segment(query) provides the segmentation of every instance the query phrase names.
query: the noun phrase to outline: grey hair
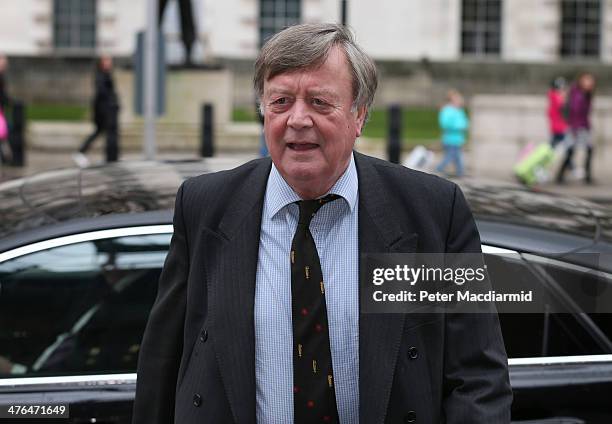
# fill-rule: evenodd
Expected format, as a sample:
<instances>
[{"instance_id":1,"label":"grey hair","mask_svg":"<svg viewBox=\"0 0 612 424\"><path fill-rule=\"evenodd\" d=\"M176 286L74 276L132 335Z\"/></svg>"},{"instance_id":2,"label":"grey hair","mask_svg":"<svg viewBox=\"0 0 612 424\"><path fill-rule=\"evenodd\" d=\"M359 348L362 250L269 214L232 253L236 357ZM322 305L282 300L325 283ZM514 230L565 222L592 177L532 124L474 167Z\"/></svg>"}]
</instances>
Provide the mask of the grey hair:
<instances>
[{"instance_id":1,"label":"grey hair","mask_svg":"<svg viewBox=\"0 0 612 424\"><path fill-rule=\"evenodd\" d=\"M300 69L315 68L324 63L333 47L338 46L344 51L352 76L353 100L352 107L354 111L364 106L368 111L373 101L378 82L375 63L355 42L352 32L344 26L331 23L321 24L302 24L291 26L277 33L264 44L255 62L254 86L258 99L262 99L263 93L264 81L282 73Z\"/></svg>"}]
</instances>

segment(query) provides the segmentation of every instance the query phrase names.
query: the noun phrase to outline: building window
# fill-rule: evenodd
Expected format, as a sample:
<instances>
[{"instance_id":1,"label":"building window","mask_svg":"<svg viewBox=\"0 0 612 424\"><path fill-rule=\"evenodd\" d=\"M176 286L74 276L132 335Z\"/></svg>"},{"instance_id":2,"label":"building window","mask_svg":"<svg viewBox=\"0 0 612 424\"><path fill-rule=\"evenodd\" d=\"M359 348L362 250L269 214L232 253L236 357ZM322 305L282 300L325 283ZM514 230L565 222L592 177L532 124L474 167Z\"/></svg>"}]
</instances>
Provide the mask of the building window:
<instances>
[{"instance_id":1,"label":"building window","mask_svg":"<svg viewBox=\"0 0 612 424\"><path fill-rule=\"evenodd\" d=\"M260 39L260 46L264 44L272 35L289 26L300 23L301 7L301 0L260 0L260 18L259 23Z\"/></svg>"},{"instance_id":2,"label":"building window","mask_svg":"<svg viewBox=\"0 0 612 424\"><path fill-rule=\"evenodd\" d=\"M600 53L601 33L601 16L602 5L600 0L561 0L561 36L560 55L564 57L598 57Z\"/></svg>"},{"instance_id":3,"label":"building window","mask_svg":"<svg viewBox=\"0 0 612 424\"><path fill-rule=\"evenodd\" d=\"M501 37L502 0L462 0L462 19L461 48L463 54L474 55L500 55Z\"/></svg>"},{"instance_id":4,"label":"building window","mask_svg":"<svg viewBox=\"0 0 612 424\"><path fill-rule=\"evenodd\" d=\"M53 32L54 47L58 49L92 51L96 46L96 0L54 0L53 19L54 17Z\"/></svg>"}]
</instances>

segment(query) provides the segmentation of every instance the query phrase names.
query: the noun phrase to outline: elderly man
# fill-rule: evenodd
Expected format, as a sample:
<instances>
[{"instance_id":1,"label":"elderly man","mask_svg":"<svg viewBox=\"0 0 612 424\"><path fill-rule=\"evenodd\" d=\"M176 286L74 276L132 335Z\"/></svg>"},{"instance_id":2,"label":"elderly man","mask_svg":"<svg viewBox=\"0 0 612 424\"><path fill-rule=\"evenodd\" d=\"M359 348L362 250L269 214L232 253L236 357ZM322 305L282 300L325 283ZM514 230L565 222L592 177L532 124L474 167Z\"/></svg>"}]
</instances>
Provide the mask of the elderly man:
<instances>
[{"instance_id":1,"label":"elderly man","mask_svg":"<svg viewBox=\"0 0 612 424\"><path fill-rule=\"evenodd\" d=\"M479 252L479 237L465 199L455 184L353 152L355 140L361 133L377 84L375 65L354 42L346 28L331 24L306 24L288 28L267 41L256 62L255 83L265 118L265 135L271 158L257 160L230 171L204 175L184 182L177 195L172 243L159 284L159 293L145 333L140 356L134 423L349 423L445 422L450 423L509 423L510 392L504 347L496 314L458 315L360 314L358 272L361 253L414 252Z\"/></svg>"}]
</instances>

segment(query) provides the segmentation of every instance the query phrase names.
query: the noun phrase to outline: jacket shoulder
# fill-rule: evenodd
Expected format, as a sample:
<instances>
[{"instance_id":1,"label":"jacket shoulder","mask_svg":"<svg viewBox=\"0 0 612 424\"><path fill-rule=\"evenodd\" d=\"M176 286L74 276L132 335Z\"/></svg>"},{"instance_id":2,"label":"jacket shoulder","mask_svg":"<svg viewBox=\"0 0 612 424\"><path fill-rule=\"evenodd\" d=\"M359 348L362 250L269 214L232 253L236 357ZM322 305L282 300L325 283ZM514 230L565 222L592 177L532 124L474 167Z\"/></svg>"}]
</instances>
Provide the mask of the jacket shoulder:
<instances>
[{"instance_id":1,"label":"jacket shoulder","mask_svg":"<svg viewBox=\"0 0 612 424\"><path fill-rule=\"evenodd\" d=\"M378 175L382 180L383 184L395 194L413 196L418 194L426 197L435 196L441 196L446 198L453 195L458 186L454 183L435 175L409 168L380 159L360 154L358 163L361 162L366 166L372 166Z\"/></svg>"},{"instance_id":2,"label":"jacket shoulder","mask_svg":"<svg viewBox=\"0 0 612 424\"><path fill-rule=\"evenodd\" d=\"M186 218L190 217L197 221L204 218L219 218L226 213L230 206L240 204L240 199L236 199L248 192L255 193L264 193L272 161L268 158L254 160L233 169L209 173L190 178L183 182L179 191L179 200Z\"/></svg>"},{"instance_id":3,"label":"jacket shoulder","mask_svg":"<svg viewBox=\"0 0 612 424\"><path fill-rule=\"evenodd\" d=\"M202 174L198 176L189 178L183 182L182 187L184 194L189 193L189 194L213 192L221 190L227 191L230 187L244 184L252 173L263 168L269 168L271 161L267 158L256 159L232 169Z\"/></svg>"}]
</instances>

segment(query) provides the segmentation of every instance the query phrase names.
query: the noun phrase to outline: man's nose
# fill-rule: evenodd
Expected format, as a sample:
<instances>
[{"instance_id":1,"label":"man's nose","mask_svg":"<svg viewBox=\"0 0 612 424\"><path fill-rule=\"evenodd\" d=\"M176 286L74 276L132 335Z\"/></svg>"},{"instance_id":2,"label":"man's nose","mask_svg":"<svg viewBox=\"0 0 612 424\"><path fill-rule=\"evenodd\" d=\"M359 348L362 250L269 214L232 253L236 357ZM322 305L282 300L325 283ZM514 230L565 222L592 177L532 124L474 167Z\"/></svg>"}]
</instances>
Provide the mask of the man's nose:
<instances>
[{"instance_id":1,"label":"man's nose","mask_svg":"<svg viewBox=\"0 0 612 424\"><path fill-rule=\"evenodd\" d=\"M294 129L299 129L311 127L313 124L312 119L310 115L310 111L305 101L298 99L293 105L290 111L290 115L287 122L287 125Z\"/></svg>"}]
</instances>

